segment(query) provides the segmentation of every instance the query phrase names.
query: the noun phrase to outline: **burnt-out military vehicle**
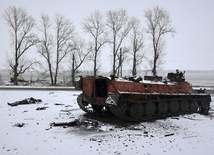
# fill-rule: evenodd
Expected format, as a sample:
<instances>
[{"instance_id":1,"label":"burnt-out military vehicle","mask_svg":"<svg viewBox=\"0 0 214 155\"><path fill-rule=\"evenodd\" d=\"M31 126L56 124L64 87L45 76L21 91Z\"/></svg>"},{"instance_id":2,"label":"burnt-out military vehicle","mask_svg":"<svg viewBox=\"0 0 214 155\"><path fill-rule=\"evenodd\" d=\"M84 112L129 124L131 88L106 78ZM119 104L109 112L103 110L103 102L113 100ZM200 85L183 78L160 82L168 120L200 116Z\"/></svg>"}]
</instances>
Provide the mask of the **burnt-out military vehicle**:
<instances>
[{"instance_id":1,"label":"burnt-out military vehicle","mask_svg":"<svg viewBox=\"0 0 214 155\"><path fill-rule=\"evenodd\" d=\"M184 73L178 71L175 73L168 73L167 78L163 79L158 76L145 76L144 79L140 77L135 77L117 78L113 76L109 77L104 77L100 76L94 77L92 76L82 77L79 82L82 92L77 98L77 102L80 108L85 112L90 113L101 114L107 112L111 112L122 120L129 121L145 121L153 119L165 118L167 117L193 113L208 114L210 106L211 98L209 94L195 92L189 83L185 80Z\"/></svg>"}]
</instances>

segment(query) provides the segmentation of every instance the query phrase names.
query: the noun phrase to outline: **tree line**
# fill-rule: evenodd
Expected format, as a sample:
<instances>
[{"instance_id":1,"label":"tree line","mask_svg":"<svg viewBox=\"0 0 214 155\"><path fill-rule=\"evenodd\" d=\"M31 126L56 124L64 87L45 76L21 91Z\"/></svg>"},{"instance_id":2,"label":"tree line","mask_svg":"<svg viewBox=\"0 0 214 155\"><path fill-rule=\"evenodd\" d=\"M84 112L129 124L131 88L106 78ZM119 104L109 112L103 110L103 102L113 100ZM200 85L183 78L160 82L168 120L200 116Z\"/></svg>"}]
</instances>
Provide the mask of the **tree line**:
<instances>
[{"instance_id":1,"label":"tree line","mask_svg":"<svg viewBox=\"0 0 214 155\"><path fill-rule=\"evenodd\" d=\"M50 79L52 85L56 85L60 71L66 57L68 57L69 63L69 67L71 71L71 81L74 82L77 71L84 63L89 60L93 62L93 75L96 76L100 68L100 56L103 51L104 46L109 46L111 50L112 60L112 69L111 74L114 76L122 76L123 64L126 59L132 62L132 66L130 68L132 71L132 76L137 75L139 67L144 59L148 59L148 65L154 77L157 73L157 71L163 62L165 39L165 35L170 34L174 34L175 30L172 26L170 16L166 9L158 6L144 10L144 17L146 20L145 29L139 18L130 16L125 9L120 9L110 10L104 13L98 10L95 10L82 20L81 26L87 36L87 40L76 32L73 22L65 16L61 14L57 14L52 18L46 14L41 14L39 21L37 23L33 17L29 15L25 8L13 6L9 6L2 15L6 22L10 33L10 40L12 49L7 58L7 63L13 74L14 84L18 86L18 77L23 74L34 65L39 65L41 69L47 74ZM36 61L29 60L26 56L26 53L33 50L37 52L34 52L42 57L46 64ZM145 50L145 42L146 34L150 43L151 47L149 50ZM121 47L124 42L127 47ZM148 52L152 56L148 58Z\"/></svg>"}]
</instances>

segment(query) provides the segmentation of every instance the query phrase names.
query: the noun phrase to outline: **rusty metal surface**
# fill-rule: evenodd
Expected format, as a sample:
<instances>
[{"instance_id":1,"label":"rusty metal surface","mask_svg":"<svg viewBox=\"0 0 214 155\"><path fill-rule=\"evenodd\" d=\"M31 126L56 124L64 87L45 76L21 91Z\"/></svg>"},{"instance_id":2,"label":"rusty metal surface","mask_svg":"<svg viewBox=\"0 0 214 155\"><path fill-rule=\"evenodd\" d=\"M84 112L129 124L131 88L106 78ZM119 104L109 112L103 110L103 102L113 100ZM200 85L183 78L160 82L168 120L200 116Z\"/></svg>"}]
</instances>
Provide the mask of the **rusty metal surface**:
<instances>
[{"instance_id":1,"label":"rusty metal surface","mask_svg":"<svg viewBox=\"0 0 214 155\"><path fill-rule=\"evenodd\" d=\"M172 116L176 116L182 114L190 114L195 112L207 115L209 111L209 108L211 99L210 95L206 94L196 93L188 82L186 82L184 77L184 73L180 72L174 73L168 73L168 80L165 79L160 82L161 76L158 80L156 77L150 77L143 80L142 78L117 78L113 77L109 78L105 77L88 77L82 78L82 94L78 96L77 102L82 110L91 113L106 113L110 112L122 119L128 121L144 121L152 119L156 119L164 117Z\"/></svg>"},{"instance_id":2,"label":"rusty metal surface","mask_svg":"<svg viewBox=\"0 0 214 155\"><path fill-rule=\"evenodd\" d=\"M185 94L189 94L194 93L194 91L188 82L183 81L179 82L169 83L157 83L159 82L144 83L144 81L138 82L134 82L126 80L111 79L107 79L106 77L107 83L107 92L115 93L116 92L135 94L136 97L136 93L141 95L146 93L153 94L178 94L182 93ZM83 94L89 97L95 98L100 98L96 96L95 88L96 82L96 81L94 77L85 77L87 78L83 78L82 82L83 88ZM101 87L98 89L106 89Z\"/></svg>"}]
</instances>

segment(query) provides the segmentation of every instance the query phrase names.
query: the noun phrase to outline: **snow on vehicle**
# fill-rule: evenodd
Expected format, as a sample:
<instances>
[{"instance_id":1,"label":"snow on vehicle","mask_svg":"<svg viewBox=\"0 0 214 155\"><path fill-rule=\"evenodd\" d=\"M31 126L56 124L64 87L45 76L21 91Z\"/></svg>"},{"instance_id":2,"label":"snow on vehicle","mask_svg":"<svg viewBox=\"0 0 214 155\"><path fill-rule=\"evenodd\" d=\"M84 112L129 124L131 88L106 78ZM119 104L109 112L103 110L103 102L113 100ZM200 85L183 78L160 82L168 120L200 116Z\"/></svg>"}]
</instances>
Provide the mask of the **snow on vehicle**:
<instances>
[{"instance_id":1,"label":"snow on vehicle","mask_svg":"<svg viewBox=\"0 0 214 155\"><path fill-rule=\"evenodd\" d=\"M84 111L88 113L104 113L107 111L109 111L121 119L127 121L145 121L153 119L165 118L167 117L193 113L208 114L210 106L211 98L209 94L195 92L189 83L185 81L184 73L178 71L175 73L168 73L168 77L163 80L162 77L156 76L145 76L143 80L141 77L120 78L112 77L104 77L100 76L94 77L92 76L82 77L80 81L82 92L77 98L77 102L80 108Z\"/></svg>"}]
</instances>

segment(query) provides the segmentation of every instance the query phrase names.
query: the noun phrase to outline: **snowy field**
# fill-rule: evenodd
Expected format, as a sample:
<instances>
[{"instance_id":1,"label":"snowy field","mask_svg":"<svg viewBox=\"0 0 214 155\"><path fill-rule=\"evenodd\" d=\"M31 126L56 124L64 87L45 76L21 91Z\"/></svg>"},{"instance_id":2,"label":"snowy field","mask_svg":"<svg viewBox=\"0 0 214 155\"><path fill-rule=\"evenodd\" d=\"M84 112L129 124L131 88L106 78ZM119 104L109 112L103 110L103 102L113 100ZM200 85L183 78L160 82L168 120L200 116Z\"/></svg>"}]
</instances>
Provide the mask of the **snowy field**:
<instances>
[{"instance_id":1,"label":"snowy field","mask_svg":"<svg viewBox=\"0 0 214 155\"><path fill-rule=\"evenodd\" d=\"M190 155L214 155L214 96L212 96L212 100L210 114L206 116L198 114L187 115L148 122L133 124L122 122L118 119L112 116L99 118L100 117L91 116L86 114L80 110L76 102L76 98L80 91L49 91L5 90L0 90L0 155L12 155L16 154L21 155L63 155L70 154L77 155L82 155L86 154L91 155L107 154L124 155L138 154L143 155ZM7 103L21 100L31 97L42 100L41 104L36 104L22 105L11 107ZM53 127L50 123L70 122L76 120L82 123L71 127Z\"/></svg>"}]
</instances>

